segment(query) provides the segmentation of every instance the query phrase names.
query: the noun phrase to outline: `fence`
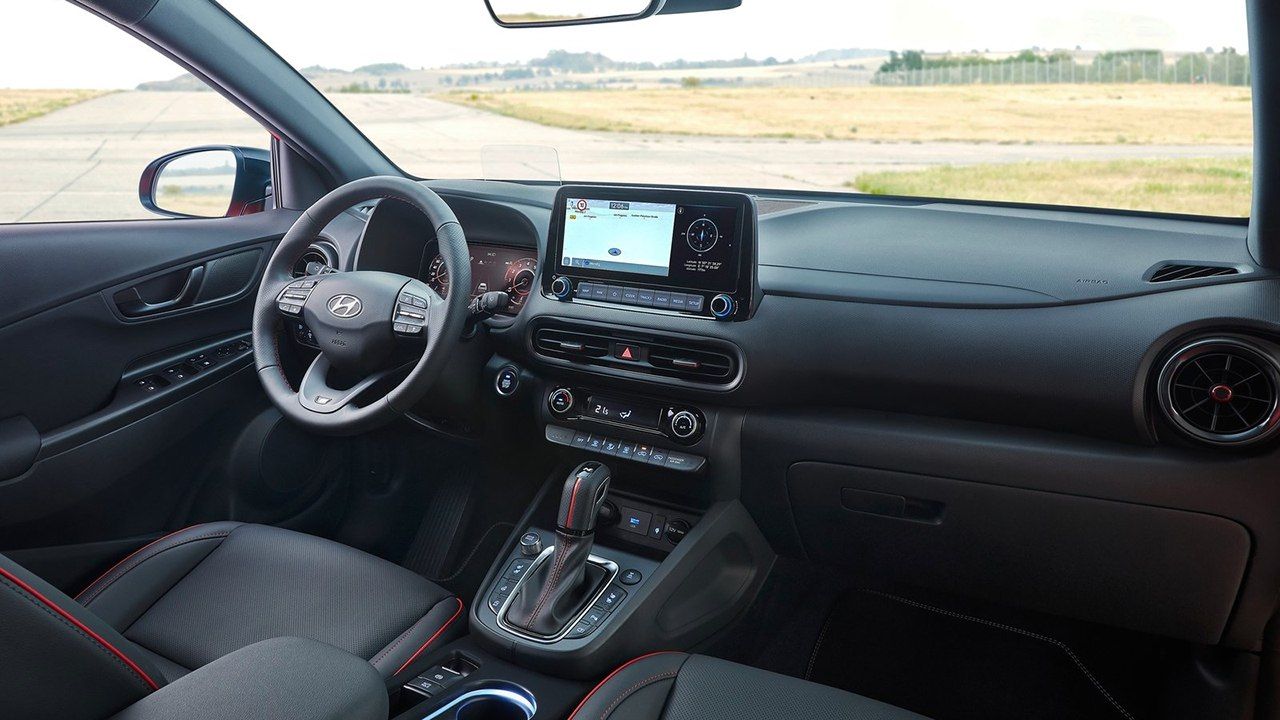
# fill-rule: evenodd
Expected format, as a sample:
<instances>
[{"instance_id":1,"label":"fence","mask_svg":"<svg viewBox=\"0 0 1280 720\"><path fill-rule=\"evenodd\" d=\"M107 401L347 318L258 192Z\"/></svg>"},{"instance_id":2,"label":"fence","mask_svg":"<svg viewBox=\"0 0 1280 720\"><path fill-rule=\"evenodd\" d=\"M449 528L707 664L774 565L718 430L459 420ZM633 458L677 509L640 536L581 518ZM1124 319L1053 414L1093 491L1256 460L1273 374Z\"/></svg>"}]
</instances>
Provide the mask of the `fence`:
<instances>
[{"instance_id":1,"label":"fence","mask_svg":"<svg viewBox=\"0 0 1280 720\"><path fill-rule=\"evenodd\" d=\"M1251 86L1251 77L1248 56L1231 53L1216 54L1186 54L1172 63L1162 58L1145 56L1100 58L1088 64L1069 61L998 62L876 73L871 82L878 85L907 86L986 84L1126 83L1164 83Z\"/></svg>"}]
</instances>

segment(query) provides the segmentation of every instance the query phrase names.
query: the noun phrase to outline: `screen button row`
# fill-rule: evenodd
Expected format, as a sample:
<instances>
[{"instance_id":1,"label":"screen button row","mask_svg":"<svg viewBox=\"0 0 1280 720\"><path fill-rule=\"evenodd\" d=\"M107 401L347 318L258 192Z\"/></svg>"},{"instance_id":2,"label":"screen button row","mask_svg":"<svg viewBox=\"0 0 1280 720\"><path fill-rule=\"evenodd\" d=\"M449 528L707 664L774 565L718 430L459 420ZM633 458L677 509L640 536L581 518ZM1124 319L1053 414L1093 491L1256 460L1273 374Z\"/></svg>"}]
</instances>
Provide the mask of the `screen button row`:
<instances>
[{"instance_id":1,"label":"screen button row","mask_svg":"<svg viewBox=\"0 0 1280 720\"><path fill-rule=\"evenodd\" d=\"M555 425L547 425L545 433L546 439L555 444L572 447L600 454L673 470L685 472L694 472L699 470L705 465L705 458L681 452L671 451L653 446L589 433Z\"/></svg>"},{"instance_id":2,"label":"screen button row","mask_svg":"<svg viewBox=\"0 0 1280 720\"><path fill-rule=\"evenodd\" d=\"M582 281L578 283L576 296L583 299L590 299L636 306L699 313L704 310L705 298L701 294L683 293L660 290L619 286Z\"/></svg>"}]
</instances>

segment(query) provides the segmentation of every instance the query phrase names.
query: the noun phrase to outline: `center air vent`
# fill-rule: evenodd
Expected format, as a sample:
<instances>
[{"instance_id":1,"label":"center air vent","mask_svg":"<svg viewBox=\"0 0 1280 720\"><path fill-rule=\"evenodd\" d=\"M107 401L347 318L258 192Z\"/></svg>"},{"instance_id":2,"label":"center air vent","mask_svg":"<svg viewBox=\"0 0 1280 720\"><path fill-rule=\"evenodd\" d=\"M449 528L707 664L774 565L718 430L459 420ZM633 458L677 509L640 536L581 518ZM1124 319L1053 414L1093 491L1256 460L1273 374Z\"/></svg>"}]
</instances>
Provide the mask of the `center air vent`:
<instances>
[{"instance_id":1,"label":"center air vent","mask_svg":"<svg viewBox=\"0 0 1280 720\"><path fill-rule=\"evenodd\" d=\"M1229 337L1200 339L1183 347L1167 361L1159 376L1158 391L1161 407L1172 423L1189 436L1211 444L1237 446L1258 442L1271 436L1280 425L1280 414L1277 410L1277 389L1280 385L1280 367L1271 348L1249 339Z\"/></svg>"},{"instance_id":2,"label":"center air vent","mask_svg":"<svg viewBox=\"0 0 1280 720\"><path fill-rule=\"evenodd\" d=\"M737 355L728 348L715 347L710 341L705 343L650 336L635 336L604 329L542 327L534 330L531 340L535 353L546 358L570 361L577 364L605 367L701 384L724 385L734 381L738 371Z\"/></svg>"},{"instance_id":3,"label":"center air vent","mask_svg":"<svg viewBox=\"0 0 1280 720\"><path fill-rule=\"evenodd\" d=\"M337 253L327 242L318 242L311 245L295 262L291 272L294 278L323 273L327 267L331 273L338 265Z\"/></svg>"}]
</instances>

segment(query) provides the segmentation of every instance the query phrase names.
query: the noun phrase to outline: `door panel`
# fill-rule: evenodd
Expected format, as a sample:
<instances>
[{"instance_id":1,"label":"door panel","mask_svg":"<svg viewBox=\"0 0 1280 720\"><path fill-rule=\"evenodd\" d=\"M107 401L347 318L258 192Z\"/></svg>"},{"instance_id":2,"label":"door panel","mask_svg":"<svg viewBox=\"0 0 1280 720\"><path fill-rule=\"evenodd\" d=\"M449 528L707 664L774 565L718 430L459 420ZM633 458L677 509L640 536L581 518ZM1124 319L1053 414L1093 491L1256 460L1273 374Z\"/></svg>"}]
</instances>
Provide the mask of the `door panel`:
<instances>
[{"instance_id":1,"label":"door panel","mask_svg":"<svg viewBox=\"0 0 1280 720\"><path fill-rule=\"evenodd\" d=\"M66 578L81 576L80 562L96 563L97 547L113 548L113 541L147 536L188 518L192 495L204 484L221 481L226 449L248 421L267 405L257 383L247 342L256 288L265 260L297 214L275 210L240 218L222 219L0 226L0 389L0 550L83 544L82 552L28 552L44 562L71 564L56 571Z\"/></svg>"}]
</instances>

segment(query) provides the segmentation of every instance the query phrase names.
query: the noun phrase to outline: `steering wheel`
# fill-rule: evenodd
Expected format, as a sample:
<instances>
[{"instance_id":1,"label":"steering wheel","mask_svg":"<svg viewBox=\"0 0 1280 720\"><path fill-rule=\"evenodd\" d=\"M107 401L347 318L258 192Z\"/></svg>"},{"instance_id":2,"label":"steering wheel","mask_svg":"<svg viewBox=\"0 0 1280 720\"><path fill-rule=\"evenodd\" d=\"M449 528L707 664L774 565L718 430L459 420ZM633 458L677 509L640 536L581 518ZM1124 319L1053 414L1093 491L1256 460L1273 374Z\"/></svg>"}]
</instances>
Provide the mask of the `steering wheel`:
<instances>
[{"instance_id":1,"label":"steering wheel","mask_svg":"<svg viewBox=\"0 0 1280 720\"><path fill-rule=\"evenodd\" d=\"M268 261L255 303L252 334L257 374L270 400L288 418L310 430L335 436L362 433L402 415L424 396L438 376L461 337L469 299L466 292L452 292L446 300L420 280L392 273L372 271L341 272L297 278L290 274L296 262L328 223L351 206L372 200L395 199L415 207L430 220L454 288L470 288L470 257L463 231L451 209L436 193L416 182L401 177L379 176L353 181L330 192L305 211L285 235ZM281 318L304 321L315 337L320 352L305 373L298 389L293 388L282 369L277 339ZM382 396L372 400L362 397L371 387L412 365L406 377Z\"/></svg>"}]
</instances>

